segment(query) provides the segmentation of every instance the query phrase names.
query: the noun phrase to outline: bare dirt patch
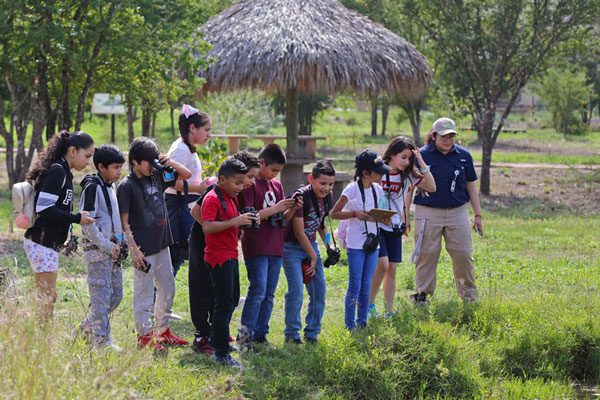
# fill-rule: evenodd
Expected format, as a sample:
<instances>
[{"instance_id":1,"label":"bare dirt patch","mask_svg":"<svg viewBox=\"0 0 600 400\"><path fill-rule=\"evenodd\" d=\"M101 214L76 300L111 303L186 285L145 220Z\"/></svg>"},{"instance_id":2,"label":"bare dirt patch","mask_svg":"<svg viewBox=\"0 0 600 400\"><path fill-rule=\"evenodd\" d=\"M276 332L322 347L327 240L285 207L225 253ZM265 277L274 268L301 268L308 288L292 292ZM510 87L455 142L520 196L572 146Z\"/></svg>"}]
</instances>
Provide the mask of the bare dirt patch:
<instances>
[{"instance_id":1,"label":"bare dirt patch","mask_svg":"<svg viewBox=\"0 0 600 400\"><path fill-rule=\"evenodd\" d=\"M502 167L504 168L492 168L492 195L483 197L484 207L492 211L507 213L515 213L530 212L536 215L563 213L572 213L580 215L592 215L600 213L600 170L596 169L592 170L569 168L570 169L520 168Z\"/></svg>"}]
</instances>

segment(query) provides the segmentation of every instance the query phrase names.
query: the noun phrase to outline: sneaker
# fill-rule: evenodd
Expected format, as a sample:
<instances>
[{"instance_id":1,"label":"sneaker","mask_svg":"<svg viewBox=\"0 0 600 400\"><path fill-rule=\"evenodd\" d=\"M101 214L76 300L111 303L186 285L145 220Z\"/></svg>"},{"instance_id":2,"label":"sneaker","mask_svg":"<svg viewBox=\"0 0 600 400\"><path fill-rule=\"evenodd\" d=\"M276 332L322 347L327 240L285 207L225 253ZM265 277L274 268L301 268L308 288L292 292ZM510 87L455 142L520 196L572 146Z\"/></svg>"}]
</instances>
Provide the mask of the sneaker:
<instances>
[{"instance_id":1,"label":"sneaker","mask_svg":"<svg viewBox=\"0 0 600 400\"><path fill-rule=\"evenodd\" d=\"M304 343L301 338L295 338L288 336L286 336L285 339L285 343L295 344L300 345Z\"/></svg>"},{"instance_id":2,"label":"sneaker","mask_svg":"<svg viewBox=\"0 0 600 400\"><path fill-rule=\"evenodd\" d=\"M157 341L164 345L177 346L185 346L189 344L189 342L179 337L170 331L169 327L160 334L156 336Z\"/></svg>"},{"instance_id":3,"label":"sneaker","mask_svg":"<svg viewBox=\"0 0 600 400\"><path fill-rule=\"evenodd\" d=\"M264 348L265 349L274 349L275 347L268 341L266 337L260 337L258 338L252 339L252 344L254 345L258 345Z\"/></svg>"},{"instance_id":4,"label":"sneaker","mask_svg":"<svg viewBox=\"0 0 600 400\"><path fill-rule=\"evenodd\" d=\"M368 308L367 320L377 317L378 315L377 309L375 304L370 304Z\"/></svg>"},{"instance_id":5,"label":"sneaker","mask_svg":"<svg viewBox=\"0 0 600 400\"><path fill-rule=\"evenodd\" d=\"M214 348L211 346L210 341L208 336L202 336L198 337L195 337L195 338L191 346L194 351L198 353L211 355L214 354Z\"/></svg>"},{"instance_id":6,"label":"sneaker","mask_svg":"<svg viewBox=\"0 0 600 400\"><path fill-rule=\"evenodd\" d=\"M107 350L115 352L122 352L123 350L120 346L113 344L111 340L110 339L99 345L95 345L94 348L98 350Z\"/></svg>"},{"instance_id":7,"label":"sneaker","mask_svg":"<svg viewBox=\"0 0 600 400\"><path fill-rule=\"evenodd\" d=\"M215 354L211 357L211 358L218 363L224 366L226 366L238 369L243 369L242 365L230 355L228 354L224 356L219 356Z\"/></svg>"},{"instance_id":8,"label":"sneaker","mask_svg":"<svg viewBox=\"0 0 600 400\"><path fill-rule=\"evenodd\" d=\"M313 338L305 337L305 342L308 344L316 344L318 343L318 339L317 338Z\"/></svg>"},{"instance_id":9,"label":"sneaker","mask_svg":"<svg viewBox=\"0 0 600 400\"><path fill-rule=\"evenodd\" d=\"M140 349L146 347L151 347L158 351L166 351L166 348L159 343L157 342L156 338L153 333L154 332L149 332L149 333L143 336L137 335L137 345L138 349Z\"/></svg>"},{"instance_id":10,"label":"sneaker","mask_svg":"<svg viewBox=\"0 0 600 400\"><path fill-rule=\"evenodd\" d=\"M394 317L399 312L395 311L388 311L384 314L384 318L388 319Z\"/></svg>"},{"instance_id":11,"label":"sneaker","mask_svg":"<svg viewBox=\"0 0 600 400\"><path fill-rule=\"evenodd\" d=\"M410 295L409 298L415 305L424 305L430 302L427 298L427 293L425 292L419 292Z\"/></svg>"},{"instance_id":12,"label":"sneaker","mask_svg":"<svg viewBox=\"0 0 600 400\"><path fill-rule=\"evenodd\" d=\"M172 312L167 317L171 320L182 320L183 318L182 316Z\"/></svg>"},{"instance_id":13,"label":"sneaker","mask_svg":"<svg viewBox=\"0 0 600 400\"><path fill-rule=\"evenodd\" d=\"M252 342L256 344L260 344L262 345L269 346L271 345L267 338L264 335L263 337L259 337L255 338L252 339Z\"/></svg>"},{"instance_id":14,"label":"sneaker","mask_svg":"<svg viewBox=\"0 0 600 400\"><path fill-rule=\"evenodd\" d=\"M74 337L78 337L82 338L85 342L89 344L93 342L93 333L91 327L88 326L85 322L85 321L80 324L78 328L72 330L72 336Z\"/></svg>"}]
</instances>

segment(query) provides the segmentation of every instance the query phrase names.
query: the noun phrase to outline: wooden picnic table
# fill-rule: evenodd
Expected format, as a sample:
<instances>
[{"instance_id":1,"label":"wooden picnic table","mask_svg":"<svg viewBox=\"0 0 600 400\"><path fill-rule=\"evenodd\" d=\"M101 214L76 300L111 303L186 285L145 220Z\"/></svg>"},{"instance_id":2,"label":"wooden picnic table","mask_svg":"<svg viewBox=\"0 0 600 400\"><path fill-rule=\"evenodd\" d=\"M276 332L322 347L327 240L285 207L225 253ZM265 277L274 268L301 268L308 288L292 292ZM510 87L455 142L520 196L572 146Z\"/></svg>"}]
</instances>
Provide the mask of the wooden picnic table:
<instances>
[{"instance_id":1,"label":"wooden picnic table","mask_svg":"<svg viewBox=\"0 0 600 400\"><path fill-rule=\"evenodd\" d=\"M298 138L301 143L304 142L306 150L306 156L309 158L315 158L317 149L317 141L326 139L326 137L318 136L303 135L299 135ZM253 137L253 138L262 140L265 145L272 143L276 140L286 139L286 135L258 135Z\"/></svg>"},{"instance_id":2,"label":"wooden picnic table","mask_svg":"<svg viewBox=\"0 0 600 400\"><path fill-rule=\"evenodd\" d=\"M229 154L232 155L240 150L240 139L248 139L249 135L235 134L231 135L225 134L216 134L211 136L212 138L219 139L227 139L228 141Z\"/></svg>"}]
</instances>

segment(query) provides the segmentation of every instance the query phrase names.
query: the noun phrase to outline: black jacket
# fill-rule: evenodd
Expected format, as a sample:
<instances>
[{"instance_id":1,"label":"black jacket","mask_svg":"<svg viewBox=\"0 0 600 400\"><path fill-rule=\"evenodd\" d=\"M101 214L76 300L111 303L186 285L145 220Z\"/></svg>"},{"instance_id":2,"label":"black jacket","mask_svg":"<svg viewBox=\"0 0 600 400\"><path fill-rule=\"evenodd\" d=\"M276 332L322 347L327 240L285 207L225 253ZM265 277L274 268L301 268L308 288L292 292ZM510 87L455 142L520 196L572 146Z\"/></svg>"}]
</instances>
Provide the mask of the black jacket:
<instances>
[{"instance_id":1,"label":"black jacket","mask_svg":"<svg viewBox=\"0 0 600 400\"><path fill-rule=\"evenodd\" d=\"M36 243L58 251L67 239L71 223L79 223L81 219L81 213L72 214L73 192L73 176L66 160L62 159L52 165L41 177L35 185L36 193L36 212L38 216L33 227L25 231L25 237Z\"/></svg>"}]
</instances>

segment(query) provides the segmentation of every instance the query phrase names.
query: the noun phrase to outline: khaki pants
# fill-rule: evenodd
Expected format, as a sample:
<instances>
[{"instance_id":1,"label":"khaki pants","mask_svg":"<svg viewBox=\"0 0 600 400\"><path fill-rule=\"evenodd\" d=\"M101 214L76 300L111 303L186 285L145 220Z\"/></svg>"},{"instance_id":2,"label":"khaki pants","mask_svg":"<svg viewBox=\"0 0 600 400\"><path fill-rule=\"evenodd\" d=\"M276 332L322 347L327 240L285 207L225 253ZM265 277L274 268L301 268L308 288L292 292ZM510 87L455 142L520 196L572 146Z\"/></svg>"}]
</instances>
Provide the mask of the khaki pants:
<instances>
[{"instance_id":1,"label":"khaki pants","mask_svg":"<svg viewBox=\"0 0 600 400\"><path fill-rule=\"evenodd\" d=\"M472 256L472 242L467 204L453 209L440 209L417 205L415 211L415 241L421 236L420 250L415 261L416 271L416 291L433 294L436 287L436 272L441 250L441 238L444 237L446 250L451 256L455 283L458 294L463 300L477 301L477 289L475 283L475 277L474 262Z\"/></svg>"},{"instance_id":2,"label":"khaki pants","mask_svg":"<svg viewBox=\"0 0 600 400\"><path fill-rule=\"evenodd\" d=\"M169 248L165 248L156 254L144 257L152 265L148 273L143 272L137 269L133 268L134 280L134 289L132 305L136 330L141 337L152 331L152 326L151 315L153 310L156 323L156 331L160 332L168 327L169 319L173 302L175 290L175 286ZM154 299L154 289L156 286L156 299Z\"/></svg>"}]
</instances>

